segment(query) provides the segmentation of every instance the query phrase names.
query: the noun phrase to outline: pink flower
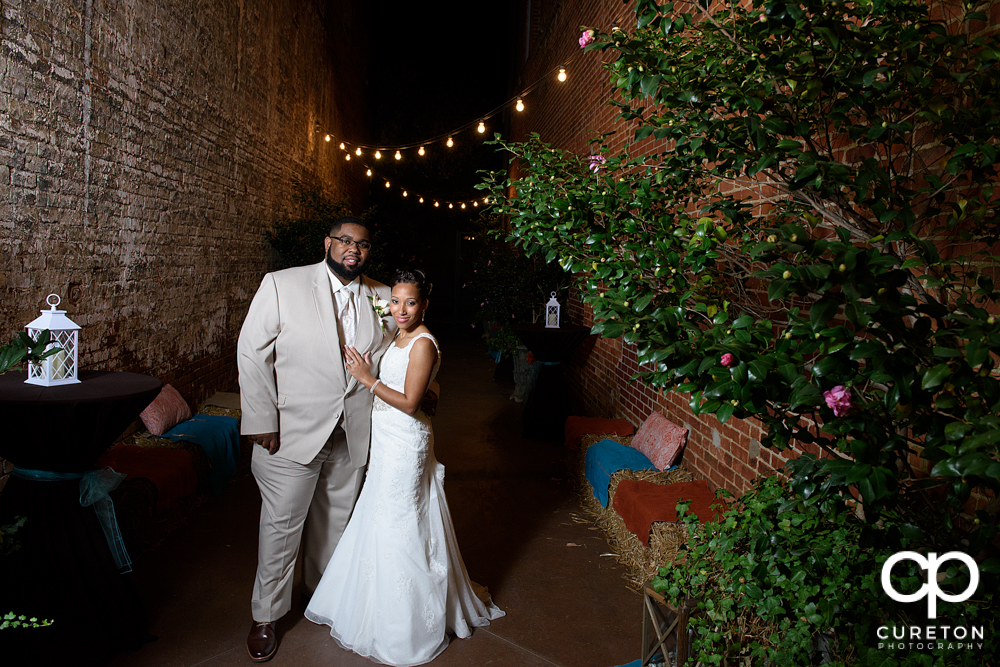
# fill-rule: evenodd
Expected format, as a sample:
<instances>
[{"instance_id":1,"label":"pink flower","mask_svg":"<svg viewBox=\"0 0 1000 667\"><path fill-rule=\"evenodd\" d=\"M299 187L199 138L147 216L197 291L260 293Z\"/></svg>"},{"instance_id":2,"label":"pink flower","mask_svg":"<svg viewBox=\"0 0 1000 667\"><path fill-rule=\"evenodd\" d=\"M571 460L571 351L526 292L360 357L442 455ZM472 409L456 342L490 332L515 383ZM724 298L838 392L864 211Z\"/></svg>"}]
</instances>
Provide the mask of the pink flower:
<instances>
[{"instance_id":1,"label":"pink flower","mask_svg":"<svg viewBox=\"0 0 1000 667\"><path fill-rule=\"evenodd\" d=\"M603 167L607 159L602 155L593 155L589 157L589 169L595 173Z\"/></svg>"},{"instance_id":2,"label":"pink flower","mask_svg":"<svg viewBox=\"0 0 1000 667\"><path fill-rule=\"evenodd\" d=\"M826 404L833 410L835 416L838 417L845 415L851 406L850 392L843 385L839 385L823 393Z\"/></svg>"},{"instance_id":3,"label":"pink flower","mask_svg":"<svg viewBox=\"0 0 1000 667\"><path fill-rule=\"evenodd\" d=\"M721 356L720 362L724 367L728 367L732 365L735 361L735 357L730 353L726 353Z\"/></svg>"},{"instance_id":4,"label":"pink flower","mask_svg":"<svg viewBox=\"0 0 1000 667\"><path fill-rule=\"evenodd\" d=\"M591 29L583 31L578 41L580 48L584 48L595 40L595 31Z\"/></svg>"}]
</instances>

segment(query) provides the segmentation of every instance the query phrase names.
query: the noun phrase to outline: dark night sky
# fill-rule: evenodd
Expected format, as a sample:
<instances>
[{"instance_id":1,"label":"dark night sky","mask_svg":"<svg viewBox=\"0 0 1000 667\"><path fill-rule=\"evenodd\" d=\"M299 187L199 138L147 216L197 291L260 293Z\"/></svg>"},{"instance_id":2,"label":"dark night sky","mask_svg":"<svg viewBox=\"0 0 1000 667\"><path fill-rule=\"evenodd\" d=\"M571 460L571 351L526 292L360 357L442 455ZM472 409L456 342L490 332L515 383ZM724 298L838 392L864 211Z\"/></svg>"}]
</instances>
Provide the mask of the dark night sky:
<instances>
[{"instance_id":1,"label":"dark night sky","mask_svg":"<svg viewBox=\"0 0 1000 667\"><path fill-rule=\"evenodd\" d=\"M510 97L514 54L514 14L519 2L482 3L476 2L453 3L392 1L371 3L369 77L372 138L381 145L413 144L458 128L499 107ZM475 172L482 169L503 169L504 163L493 146L483 145L483 139L503 130L503 113L488 121L485 136L470 128L455 136L456 147L447 149L442 141L426 145L427 155L418 158L416 150L404 151L404 159L397 163L388 152L378 163L371 161L374 171L414 194L424 194L428 202L421 206L413 196L403 199L397 187L386 190L378 176L372 179L371 202L376 208L372 218L387 265L412 264L428 270L434 283L440 311L450 312L454 303L461 300L462 265L458 258L463 237L474 227L479 208L446 210L446 200L467 201L484 196L472 187L483 178ZM437 197L443 205L435 210L430 202Z\"/></svg>"}]
</instances>

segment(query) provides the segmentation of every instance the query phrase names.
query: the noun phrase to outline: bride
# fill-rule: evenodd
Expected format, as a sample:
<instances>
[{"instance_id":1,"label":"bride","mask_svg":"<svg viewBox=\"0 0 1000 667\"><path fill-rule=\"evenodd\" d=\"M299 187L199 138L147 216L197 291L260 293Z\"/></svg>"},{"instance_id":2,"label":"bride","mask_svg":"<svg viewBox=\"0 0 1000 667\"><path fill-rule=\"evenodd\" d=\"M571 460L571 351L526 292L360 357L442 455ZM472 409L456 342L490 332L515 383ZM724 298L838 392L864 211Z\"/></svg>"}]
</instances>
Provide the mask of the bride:
<instances>
[{"instance_id":1,"label":"bride","mask_svg":"<svg viewBox=\"0 0 1000 667\"><path fill-rule=\"evenodd\" d=\"M431 420L418 408L441 363L437 342L423 323L430 286L422 270L400 268L393 277L389 309L398 326L397 336L380 363L380 379L373 377L367 354L363 357L353 348L346 348L347 370L374 394L370 458L365 483L349 523L305 612L306 619L331 626L331 635L339 645L378 662L401 667L428 663L443 651L449 642L449 632L463 639L471 635L470 627L483 626L505 614L491 602L485 590L470 582L455 537L443 488L444 468L435 458Z\"/></svg>"}]
</instances>

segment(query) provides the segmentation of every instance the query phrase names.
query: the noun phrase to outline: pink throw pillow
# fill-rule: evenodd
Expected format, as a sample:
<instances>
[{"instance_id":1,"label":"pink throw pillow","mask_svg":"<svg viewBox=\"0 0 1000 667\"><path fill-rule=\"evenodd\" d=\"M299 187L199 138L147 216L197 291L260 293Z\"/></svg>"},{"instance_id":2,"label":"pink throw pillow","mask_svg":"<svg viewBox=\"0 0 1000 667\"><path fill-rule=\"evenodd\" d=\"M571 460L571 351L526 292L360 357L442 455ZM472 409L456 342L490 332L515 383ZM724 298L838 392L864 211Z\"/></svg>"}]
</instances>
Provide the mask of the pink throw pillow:
<instances>
[{"instance_id":1,"label":"pink throw pillow","mask_svg":"<svg viewBox=\"0 0 1000 667\"><path fill-rule=\"evenodd\" d=\"M190 419L192 415L190 408L182 396L169 384L165 384L156 398L140 415L141 420L152 435L162 435L179 423Z\"/></svg>"},{"instance_id":2,"label":"pink throw pillow","mask_svg":"<svg viewBox=\"0 0 1000 667\"><path fill-rule=\"evenodd\" d=\"M686 442L688 430L671 422L660 413L654 411L647 418L631 441L631 446L646 455L658 470L665 470L674 464Z\"/></svg>"}]
</instances>

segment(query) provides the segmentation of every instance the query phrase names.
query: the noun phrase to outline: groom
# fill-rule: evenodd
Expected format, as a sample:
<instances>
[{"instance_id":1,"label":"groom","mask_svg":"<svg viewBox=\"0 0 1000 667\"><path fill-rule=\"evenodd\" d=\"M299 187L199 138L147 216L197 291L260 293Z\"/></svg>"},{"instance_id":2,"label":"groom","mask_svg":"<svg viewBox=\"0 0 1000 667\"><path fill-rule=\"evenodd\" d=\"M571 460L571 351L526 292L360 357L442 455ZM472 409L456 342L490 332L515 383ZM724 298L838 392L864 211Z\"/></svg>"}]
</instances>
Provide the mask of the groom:
<instances>
[{"instance_id":1,"label":"groom","mask_svg":"<svg viewBox=\"0 0 1000 667\"><path fill-rule=\"evenodd\" d=\"M246 645L253 662L269 661L277 651L276 621L290 610L294 567L300 541L304 541L304 584L309 593L316 587L348 521L362 484L369 449L373 395L345 370L344 345L371 355L372 367L376 369L397 328L391 317L384 318L385 330L368 297L389 301L391 289L362 275L371 251L370 233L360 219L349 217L336 220L325 240L326 261L267 274L251 304L238 341L238 364L242 411L242 430L254 443L251 466L262 497L257 570L252 599L253 622Z\"/></svg>"}]
</instances>

